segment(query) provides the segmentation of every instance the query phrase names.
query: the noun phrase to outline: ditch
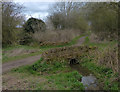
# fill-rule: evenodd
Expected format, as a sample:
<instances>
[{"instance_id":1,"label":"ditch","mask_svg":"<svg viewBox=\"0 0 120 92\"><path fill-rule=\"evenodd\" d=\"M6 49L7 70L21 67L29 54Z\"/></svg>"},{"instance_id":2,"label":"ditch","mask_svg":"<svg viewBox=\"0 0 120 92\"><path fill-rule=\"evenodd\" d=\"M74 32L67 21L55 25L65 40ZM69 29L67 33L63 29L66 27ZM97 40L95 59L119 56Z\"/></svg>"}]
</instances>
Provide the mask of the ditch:
<instances>
[{"instance_id":1,"label":"ditch","mask_svg":"<svg viewBox=\"0 0 120 92\"><path fill-rule=\"evenodd\" d=\"M70 65L71 69L73 70L77 70L82 76L81 81L80 79L81 84L82 82L85 88L85 90L100 90L103 88L101 87L100 86L97 80L97 79L92 72L93 71L91 71L84 67L79 64L72 64L74 65Z\"/></svg>"}]
</instances>

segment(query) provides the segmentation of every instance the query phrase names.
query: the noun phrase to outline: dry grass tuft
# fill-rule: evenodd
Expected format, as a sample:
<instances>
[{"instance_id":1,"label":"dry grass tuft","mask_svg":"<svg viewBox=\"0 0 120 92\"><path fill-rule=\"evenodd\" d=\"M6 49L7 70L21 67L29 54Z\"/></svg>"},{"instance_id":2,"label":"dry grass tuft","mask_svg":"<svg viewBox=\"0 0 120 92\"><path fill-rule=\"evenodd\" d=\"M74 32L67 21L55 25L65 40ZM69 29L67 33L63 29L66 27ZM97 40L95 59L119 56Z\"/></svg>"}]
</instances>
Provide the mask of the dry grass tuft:
<instances>
[{"instance_id":1,"label":"dry grass tuft","mask_svg":"<svg viewBox=\"0 0 120 92\"><path fill-rule=\"evenodd\" d=\"M70 41L77 36L78 36L82 33L78 30L66 30L52 31L48 30L44 32L35 32L37 33L33 34L33 38L34 40L39 42L42 43L42 42L47 43L58 43L69 42Z\"/></svg>"},{"instance_id":2,"label":"dry grass tuft","mask_svg":"<svg viewBox=\"0 0 120 92\"><path fill-rule=\"evenodd\" d=\"M92 33L89 38L91 42L98 43L104 43L108 41L104 39L104 40L99 37L93 33Z\"/></svg>"},{"instance_id":3,"label":"dry grass tuft","mask_svg":"<svg viewBox=\"0 0 120 92\"><path fill-rule=\"evenodd\" d=\"M119 68L118 70L118 47L116 46L112 47L114 48L109 47L104 49L104 51L98 51L94 54L96 54L96 61L99 61L97 63L101 65L103 65L109 68L113 68L112 69L115 73L118 72Z\"/></svg>"}]
</instances>

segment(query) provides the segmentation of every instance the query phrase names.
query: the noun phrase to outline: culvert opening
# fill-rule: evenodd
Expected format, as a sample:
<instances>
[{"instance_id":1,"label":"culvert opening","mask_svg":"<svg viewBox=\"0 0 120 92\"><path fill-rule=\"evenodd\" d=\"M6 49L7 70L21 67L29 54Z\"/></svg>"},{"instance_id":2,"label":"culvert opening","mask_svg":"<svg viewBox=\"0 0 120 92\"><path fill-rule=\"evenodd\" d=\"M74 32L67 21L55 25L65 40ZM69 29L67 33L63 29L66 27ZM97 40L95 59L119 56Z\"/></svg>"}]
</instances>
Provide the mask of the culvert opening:
<instances>
[{"instance_id":1,"label":"culvert opening","mask_svg":"<svg viewBox=\"0 0 120 92\"><path fill-rule=\"evenodd\" d=\"M69 60L69 64L72 65L79 64L78 60L74 58L73 58Z\"/></svg>"}]
</instances>

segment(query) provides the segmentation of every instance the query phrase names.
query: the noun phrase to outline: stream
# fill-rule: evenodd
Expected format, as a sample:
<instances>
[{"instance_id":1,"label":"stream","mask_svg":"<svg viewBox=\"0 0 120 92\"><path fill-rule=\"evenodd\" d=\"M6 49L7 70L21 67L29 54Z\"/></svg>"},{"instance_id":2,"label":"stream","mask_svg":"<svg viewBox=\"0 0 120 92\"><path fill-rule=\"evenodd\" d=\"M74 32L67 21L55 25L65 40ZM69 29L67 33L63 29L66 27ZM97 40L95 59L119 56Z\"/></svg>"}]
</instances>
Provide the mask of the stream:
<instances>
[{"instance_id":1,"label":"stream","mask_svg":"<svg viewBox=\"0 0 120 92\"><path fill-rule=\"evenodd\" d=\"M69 66L73 69L71 70L76 70L83 76L81 80L81 84L82 82L85 88L85 90L100 90L101 88L100 89L99 85L97 81L97 78L93 75L91 71L90 72L87 68L80 66L82 65L77 64L75 65L71 65Z\"/></svg>"}]
</instances>

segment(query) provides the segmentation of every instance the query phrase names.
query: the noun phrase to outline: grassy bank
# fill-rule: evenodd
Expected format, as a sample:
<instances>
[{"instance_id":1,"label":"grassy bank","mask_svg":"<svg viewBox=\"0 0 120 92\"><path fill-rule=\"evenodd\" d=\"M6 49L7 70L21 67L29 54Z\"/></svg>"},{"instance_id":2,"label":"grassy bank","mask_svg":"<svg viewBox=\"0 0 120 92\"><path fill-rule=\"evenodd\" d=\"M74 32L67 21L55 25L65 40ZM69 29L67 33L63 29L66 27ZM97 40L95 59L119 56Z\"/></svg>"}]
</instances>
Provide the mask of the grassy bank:
<instances>
[{"instance_id":1,"label":"grassy bank","mask_svg":"<svg viewBox=\"0 0 120 92\"><path fill-rule=\"evenodd\" d=\"M45 62L43 62L43 58L41 58L41 59L32 65L28 66L30 65L26 66L23 66L12 70L12 72L23 73L27 73L25 74L31 75L38 76L46 78L47 81L43 84L39 84L39 87L38 87L34 89L41 90L46 90L45 88L46 86L50 88L50 89L53 88L57 90L84 90L84 86L83 85L80 81L82 77L83 76L76 71L74 70L73 72L71 69L66 62L66 61L63 60L63 63L61 63L58 61L53 61L53 63L52 64L48 64Z\"/></svg>"},{"instance_id":2,"label":"grassy bank","mask_svg":"<svg viewBox=\"0 0 120 92\"><path fill-rule=\"evenodd\" d=\"M104 90L118 90L119 89L118 84L119 83L118 80L118 73L114 73L112 69L110 68L108 68L102 65L96 65L98 64L94 63L94 59L90 58L83 58L83 63L81 63L82 66L87 68L94 73L94 74L97 78L100 85Z\"/></svg>"},{"instance_id":3,"label":"grassy bank","mask_svg":"<svg viewBox=\"0 0 120 92\"><path fill-rule=\"evenodd\" d=\"M92 54L87 57L88 58L83 58L84 63L83 61L82 65L85 67L92 71L93 71L93 72L98 79L101 85L103 85L103 89L106 90L118 90L118 72L116 71L112 71L116 68L117 68L118 65L116 65L116 58L118 58L117 55L114 54L117 54L117 48L116 44L119 42L115 41L112 41L104 43L95 43L90 41L89 37L86 37L85 40L84 45L93 46L99 47L98 48L97 52L96 50L97 53L90 53ZM109 62L112 62L110 65Z\"/></svg>"}]
</instances>

